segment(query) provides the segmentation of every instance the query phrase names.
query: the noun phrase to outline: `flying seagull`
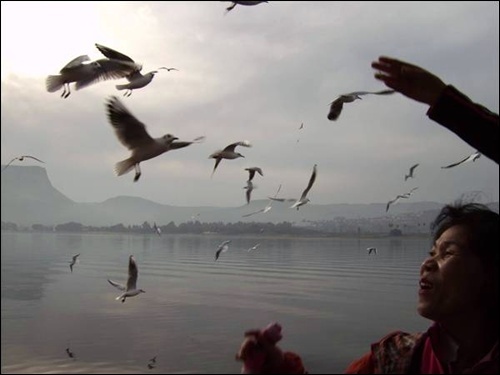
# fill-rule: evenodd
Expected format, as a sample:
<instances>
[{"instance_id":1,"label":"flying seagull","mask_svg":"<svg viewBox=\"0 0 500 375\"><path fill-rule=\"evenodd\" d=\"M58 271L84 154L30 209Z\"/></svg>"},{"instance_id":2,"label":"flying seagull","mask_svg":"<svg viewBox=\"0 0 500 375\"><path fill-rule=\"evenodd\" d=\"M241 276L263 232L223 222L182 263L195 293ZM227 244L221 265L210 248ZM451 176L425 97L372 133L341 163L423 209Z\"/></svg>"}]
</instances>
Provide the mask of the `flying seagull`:
<instances>
[{"instance_id":1,"label":"flying seagull","mask_svg":"<svg viewBox=\"0 0 500 375\"><path fill-rule=\"evenodd\" d=\"M248 214L242 215L242 217L247 217L263 212L261 213L265 213L271 210L272 206L272 202L273 198L269 197L270 200L268 204L263 208L259 210ZM274 197L275 199L281 188L281 183ZM295 201L294 199L293 201Z\"/></svg>"},{"instance_id":2,"label":"flying seagull","mask_svg":"<svg viewBox=\"0 0 500 375\"><path fill-rule=\"evenodd\" d=\"M405 176L405 181L409 178L413 178L414 176L414 170L419 166L418 162L417 164L414 164L410 169L408 174L406 175Z\"/></svg>"},{"instance_id":3,"label":"flying seagull","mask_svg":"<svg viewBox=\"0 0 500 375\"><path fill-rule=\"evenodd\" d=\"M136 118L121 102L117 97L112 96L106 104L107 115L110 123L114 129L117 137L120 142L132 152L129 158L115 164L115 173L119 176L127 173L135 167L135 172L134 183L141 177L140 162L154 158L170 150L181 148L189 145L200 140L205 137L199 137L190 142L173 142L179 139L171 134L167 134L159 138L152 138L148 133L145 125Z\"/></svg>"},{"instance_id":4,"label":"flying seagull","mask_svg":"<svg viewBox=\"0 0 500 375\"><path fill-rule=\"evenodd\" d=\"M23 155L21 156L13 158L7 165L6 164L2 170L2 172L13 162L16 160L21 161L21 162L26 158L30 158L42 163L44 163L43 161L33 156L27 155Z\"/></svg>"},{"instance_id":5,"label":"flying seagull","mask_svg":"<svg viewBox=\"0 0 500 375\"><path fill-rule=\"evenodd\" d=\"M258 243L256 244L247 250L249 252L257 249L260 245L260 243Z\"/></svg>"},{"instance_id":6,"label":"flying seagull","mask_svg":"<svg viewBox=\"0 0 500 375\"><path fill-rule=\"evenodd\" d=\"M248 140L236 142L226 146L223 150L219 150L211 154L208 158L212 158L216 159L216 161L212 172L212 176L222 159L234 159L245 156L235 151L235 147L237 146L252 147Z\"/></svg>"},{"instance_id":7,"label":"flying seagull","mask_svg":"<svg viewBox=\"0 0 500 375\"><path fill-rule=\"evenodd\" d=\"M386 212L388 211L391 204L395 204L396 203L401 199L408 199L417 188L418 190L418 187L413 187L409 192L402 194L397 195L396 198L393 199L388 202L386 206Z\"/></svg>"},{"instance_id":8,"label":"flying seagull","mask_svg":"<svg viewBox=\"0 0 500 375\"><path fill-rule=\"evenodd\" d=\"M67 349L66 347L66 352L69 358L71 358L75 359L74 353L71 351L69 347Z\"/></svg>"},{"instance_id":9,"label":"flying seagull","mask_svg":"<svg viewBox=\"0 0 500 375\"><path fill-rule=\"evenodd\" d=\"M354 101L357 99L362 99L361 96L369 94L382 95L392 94L396 90L383 90L376 92L362 91L354 92L347 94L340 95L338 98L331 102L330 106L330 110L327 118L332 121L337 120L342 110L344 103L349 103Z\"/></svg>"},{"instance_id":10,"label":"flying seagull","mask_svg":"<svg viewBox=\"0 0 500 375\"><path fill-rule=\"evenodd\" d=\"M229 247L229 243L231 243L231 240L227 240L227 241L222 242L219 246L215 254L215 261L217 261L221 253L221 252L225 252L228 251Z\"/></svg>"},{"instance_id":11,"label":"flying seagull","mask_svg":"<svg viewBox=\"0 0 500 375\"><path fill-rule=\"evenodd\" d=\"M77 257L78 258L80 254L81 253L77 254L72 257L72 261L70 263L70 267L71 273L73 268L73 267L77 261Z\"/></svg>"},{"instance_id":12,"label":"flying seagull","mask_svg":"<svg viewBox=\"0 0 500 375\"><path fill-rule=\"evenodd\" d=\"M46 80L46 90L51 93L63 88L61 98L67 98L70 94L70 83L75 82L75 89L78 90L100 81L123 78L139 68L139 66L133 62L124 61L112 59L101 59L87 63L90 59L87 55L82 55L72 60L60 70L59 75L49 75Z\"/></svg>"},{"instance_id":13,"label":"flying seagull","mask_svg":"<svg viewBox=\"0 0 500 375\"><path fill-rule=\"evenodd\" d=\"M230 2L234 3L227 8L226 7L227 12L231 11L236 5L244 5L248 6L257 5L261 3L268 3L268 1L230 1Z\"/></svg>"},{"instance_id":14,"label":"flying seagull","mask_svg":"<svg viewBox=\"0 0 500 375\"><path fill-rule=\"evenodd\" d=\"M129 260L127 285L125 286L108 279L109 283L118 289L124 292L120 296L116 297L116 300L121 300L123 304L127 297L132 297L136 296L141 293L145 293L145 291L141 289L137 289L136 286L138 274L138 269L133 255L130 255Z\"/></svg>"},{"instance_id":15,"label":"flying seagull","mask_svg":"<svg viewBox=\"0 0 500 375\"><path fill-rule=\"evenodd\" d=\"M474 162L482 155L477 151L458 162L450 164L450 165L440 167L443 169L446 169L454 167L467 162Z\"/></svg>"},{"instance_id":16,"label":"flying seagull","mask_svg":"<svg viewBox=\"0 0 500 375\"><path fill-rule=\"evenodd\" d=\"M246 188L246 199L248 205L250 203L251 195L252 190L253 192L254 187L253 183L249 180L247 182L247 186L244 187L245 190Z\"/></svg>"},{"instance_id":17,"label":"flying seagull","mask_svg":"<svg viewBox=\"0 0 500 375\"><path fill-rule=\"evenodd\" d=\"M123 96L130 96L133 90L141 88L147 86L151 82L155 75L160 69L164 69L168 71L173 70L179 70L175 68L170 68L162 67L157 70L151 71L143 75L140 71L142 70L142 65L134 63L136 62L128 56L110 48L96 43L95 45L98 50L104 55L109 58L130 63L137 65L137 69L133 71L125 77L129 82L128 84L115 85L118 90L126 90Z\"/></svg>"},{"instance_id":18,"label":"flying seagull","mask_svg":"<svg viewBox=\"0 0 500 375\"><path fill-rule=\"evenodd\" d=\"M368 254L371 254L373 252L375 254L377 254L377 249L374 247L369 247L368 249L367 247Z\"/></svg>"},{"instance_id":19,"label":"flying seagull","mask_svg":"<svg viewBox=\"0 0 500 375\"><path fill-rule=\"evenodd\" d=\"M263 176L263 172L261 168L257 167L249 167L244 169L249 172L249 177L248 181L252 181L252 180L254 177L256 172Z\"/></svg>"},{"instance_id":20,"label":"flying seagull","mask_svg":"<svg viewBox=\"0 0 500 375\"><path fill-rule=\"evenodd\" d=\"M161 236L161 230L156 224L156 222L155 221L153 227L154 231L159 235L157 236Z\"/></svg>"},{"instance_id":21,"label":"flying seagull","mask_svg":"<svg viewBox=\"0 0 500 375\"><path fill-rule=\"evenodd\" d=\"M317 175L317 167L316 163L313 167L313 171L311 175L310 179L306 188L303 192L301 196L290 208L297 208L299 211L299 207L306 204L310 201L307 197L307 195L314 183Z\"/></svg>"}]
</instances>

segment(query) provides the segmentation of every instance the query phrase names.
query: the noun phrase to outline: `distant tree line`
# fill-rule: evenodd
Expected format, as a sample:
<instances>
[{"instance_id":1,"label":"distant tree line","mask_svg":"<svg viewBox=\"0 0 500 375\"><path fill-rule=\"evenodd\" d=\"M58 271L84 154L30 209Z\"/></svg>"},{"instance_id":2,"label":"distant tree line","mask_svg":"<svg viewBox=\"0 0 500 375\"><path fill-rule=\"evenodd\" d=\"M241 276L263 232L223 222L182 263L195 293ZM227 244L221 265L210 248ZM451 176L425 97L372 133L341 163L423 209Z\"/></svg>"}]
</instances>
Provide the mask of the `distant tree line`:
<instances>
[{"instance_id":1,"label":"distant tree line","mask_svg":"<svg viewBox=\"0 0 500 375\"><path fill-rule=\"evenodd\" d=\"M321 233L316 229L304 227L298 227L289 222L284 222L275 224L270 222L266 223L248 222L225 223L221 222L212 222L204 223L197 221L191 221L177 225L172 221L165 225L158 225L162 234L195 234L214 233L227 235L244 234L257 234L264 233L268 234L299 235L318 235ZM2 221L1 225L1 229L14 231L29 230L40 232L70 232L74 233L93 232L105 232L126 233L145 234L156 233L153 225L147 221L140 225L125 225L121 223L109 226L89 226L76 222L69 222L52 226L48 226L40 224L34 224L29 228L19 228L17 224Z\"/></svg>"}]
</instances>

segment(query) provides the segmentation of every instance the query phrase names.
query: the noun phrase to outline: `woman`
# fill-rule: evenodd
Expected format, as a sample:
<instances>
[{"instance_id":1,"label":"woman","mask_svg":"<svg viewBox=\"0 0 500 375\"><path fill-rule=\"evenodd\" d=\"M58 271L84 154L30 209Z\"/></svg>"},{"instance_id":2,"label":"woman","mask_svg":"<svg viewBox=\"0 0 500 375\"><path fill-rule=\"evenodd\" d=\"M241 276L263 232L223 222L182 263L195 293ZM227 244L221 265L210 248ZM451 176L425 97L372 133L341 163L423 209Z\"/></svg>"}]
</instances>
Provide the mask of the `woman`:
<instances>
[{"instance_id":1,"label":"woman","mask_svg":"<svg viewBox=\"0 0 500 375\"><path fill-rule=\"evenodd\" d=\"M377 343L373 344L369 353L349 365L345 373L443 373L497 374L499 369L498 326L498 233L499 215L481 204L448 205L443 208L433 224L434 244L427 259L421 265L417 310L420 315L433 321L432 325L424 334L391 333Z\"/></svg>"}]
</instances>

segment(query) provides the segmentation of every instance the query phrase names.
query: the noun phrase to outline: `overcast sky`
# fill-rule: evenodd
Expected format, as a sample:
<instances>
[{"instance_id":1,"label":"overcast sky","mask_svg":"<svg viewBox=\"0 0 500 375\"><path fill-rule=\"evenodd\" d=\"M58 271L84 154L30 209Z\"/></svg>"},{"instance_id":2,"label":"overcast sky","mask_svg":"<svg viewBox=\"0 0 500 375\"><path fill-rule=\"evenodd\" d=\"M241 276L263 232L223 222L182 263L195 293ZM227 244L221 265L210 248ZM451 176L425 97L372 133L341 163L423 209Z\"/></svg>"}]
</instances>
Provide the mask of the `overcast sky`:
<instances>
[{"instance_id":1,"label":"overcast sky","mask_svg":"<svg viewBox=\"0 0 500 375\"><path fill-rule=\"evenodd\" d=\"M271 196L282 183L281 197L297 198L307 185L314 164L318 164L318 179L308 195L312 203L383 203L418 186L411 200L448 203L463 195L478 194L484 202L499 200L499 166L484 156L476 161L450 169L440 169L476 151L457 136L426 117L427 107L400 95L368 96L346 106L336 122L327 119L330 102L342 93L363 90L381 90L387 88L373 77L371 62L383 54L423 66L494 112L499 111L499 2L272 2L251 6L238 6L226 14L227 2L1 2L1 160L4 165L17 155L29 154L42 159L53 186L76 202L99 202L119 195L138 196L161 203L182 206L239 206L245 204L246 167L260 166L265 176L256 176L253 200ZM87 54L92 60L102 58L94 43L102 44L125 54L143 65L143 74L164 65L180 71L160 71L149 85L124 98L114 85L126 83L125 79L106 81L75 91L66 99L45 90L45 77L56 73L73 58ZM134 184L134 172L118 177L113 172L114 163L129 157L129 151L118 141L106 117L104 102L110 95L117 95L155 138L170 132L183 141L206 135L205 142L167 153L141 164L142 177ZM246 158L223 160L211 179L214 161L207 156L233 142L249 140L253 148L237 147ZM414 178L404 182L404 175L414 163L420 163ZM18 165L41 165L29 160Z\"/></svg>"}]
</instances>

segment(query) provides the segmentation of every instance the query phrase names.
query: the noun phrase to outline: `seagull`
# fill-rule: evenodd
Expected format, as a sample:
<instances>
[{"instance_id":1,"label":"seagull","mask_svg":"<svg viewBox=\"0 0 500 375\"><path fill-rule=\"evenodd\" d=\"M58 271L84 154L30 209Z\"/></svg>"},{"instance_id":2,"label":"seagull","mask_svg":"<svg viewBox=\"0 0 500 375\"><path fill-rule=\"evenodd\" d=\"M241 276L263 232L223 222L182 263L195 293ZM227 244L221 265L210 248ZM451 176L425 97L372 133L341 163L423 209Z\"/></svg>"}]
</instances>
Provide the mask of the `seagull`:
<instances>
[{"instance_id":1,"label":"seagull","mask_svg":"<svg viewBox=\"0 0 500 375\"><path fill-rule=\"evenodd\" d=\"M117 97L112 96L106 104L108 119L114 129L119 141L132 152L129 158L119 162L115 166L115 172L119 177L135 168L135 173L134 182L138 180L141 174L140 166L140 162L151 159L173 149L183 148L205 137L199 137L190 142L182 142L174 143L178 138L171 134L167 134L159 138L152 138L148 133L145 125L136 118L120 101Z\"/></svg>"},{"instance_id":2,"label":"seagull","mask_svg":"<svg viewBox=\"0 0 500 375\"><path fill-rule=\"evenodd\" d=\"M386 212L387 212L391 204L395 204L396 203L401 199L408 199L417 188L418 190L418 187L414 187L409 192L402 194L397 195L396 198L393 199L388 202L386 206Z\"/></svg>"},{"instance_id":3,"label":"seagull","mask_svg":"<svg viewBox=\"0 0 500 375\"><path fill-rule=\"evenodd\" d=\"M128 278L126 287L123 285L115 282L109 279L107 279L109 283L118 289L124 292L120 296L116 297L116 300L121 300L123 304L127 297L132 297L136 296L141 293L145 293L144 289L137 289L136 284L138 275L138 271L137 266L135 260L131 254L129 258L128 274Z\"/></svg>"},{"instance_id":4,"label":"seagull","mask_svg":"<svg viewBox=\"0 0 500 375\"><path fill-rule=\"evenodd\" d=\"M74 353L71 351L69 347L67 349L66 347L66 352L69 358L71 358L75 359Z\"/></svg>"},{"instance_id":5,"label":"seagull","mask_svg":"<svg viewBox=\"0 0 500 375\"><path fill-rule=\"evenodd\" d=\"M216 159L215 165L212 172L212 176L222 159L234 159L245 156L235 151L235 147L237 146L252 147L249 141L245 140L245 141L236 142L226 146L223 150L219 150L211 154L208 158L212 158Z\"/></svg>"},{"instance_id":6,"label":"seagull","mask_svg":"<svg viewBox=\"0 0 500 375\"><path fill-rule=\"evenodd\" d=\"M451 168L470 161L474 162L482 155L477 151L472 154L458 162L450 164L450 165L440 167L443 169L446 169Z\"/></svg>"},{"instance_id":7,"label":"seagull","mask_svg":"<svg viewBox=\"0 0 500 375\"><path fill-rule=\"evenodd\" d=\"M247 217L263 212L261 213L265 213L271 210L272 206L272 199L274 198L269 197L270 200L267 206L262 209L259 210L248 214L242 215L242 217ZM281 183L274 197L275 199L276 197L276 196L279 192L281 188ZM296 200L291 200L294 201Z\"/></svg>"},{"instance_id":8,"label":"seagull","mask_svg":"<svg viewBox=\"0 0 500 375\"><path fill-rule=\"evenodd\" d=\"M71 273L73 268L73 267L77 261L77 257L78 258L80 254L81 253L77 254L72 257L72 261L70 263L70 267Z\"/></svg>"},{"instance_id":9,"label":"seagull","mask_svg":"<svg viewBox=\"0 0 500 375\"><path fill-rule=\"evenodd\" d=\"M408 178L412 178L414 177L413 173L414 175L414 170L419 166L418 162L417 164L414 164L410 169L408 175L405 175L405 182Z\"/></svg>"},{"instance_id":10,"label":"seagull","mask_svg":"<svg viewBox=\"0 0 500 375\"><path fill-rule=\"evenodd\" d=\"M175 68L170 68L162 67L157 70L152 71L145 74L139 73L142 69L142 65L137 64L137 69L135 70L125 77L129 82L128 84L115 85L118 90L126 90L123 96L130 96L133 90L141 88L147 86L151 82L155 75L160 69L164 69L168 71L173 70L179 70ZM110 48L96 43L95 45L98 50L104 55L109 58L134 64L136 64L134 60L128 56Z\"/></svg>"},{"instance_id":11,"label":"seagull","mask_svg":"<svg viewBox=\"0 0 500 375\"><path fill-rule=\"evenodd\" d=\"M303 125L304 126L302 122L299 128L299 130L303 129Z\"/></svg>"},{"instance_id":12,"label":"seagull","mask_svg":"<svg viewBox=\"0 0 500 375\"><path fill-rule=\"evenodd\" d=\"M253 247L252 247L247 250L249 252L253 250L256 250L260 245L260 243L255 244Z\"/></svg>"},{"instance_id":13,"label":"seagull","mask_svg":"<svg viewBox=\"0 0 500 375\"><path fill-rule=\"evenodd\" d=\"M247 182L247 186L244 187L245 190L246 188L246 199L248 205L250 203L251 195L252 190L253 192L254 187L253 183L249 180Z\"/></svg>"},{"instance_id":14,"label":"seagull","mask_svg":"<svg viewBox=\"0 0 500 375\"><path fill-rule=\"evenodd\" d=\"M367 247L368 254L371 254L373 252L375 254L377 254L377 249L374 247L369 247L368 249Z\"/></svg>"},{"instance_id":15,"label":"seagull","mask_svg":"<svg viewBox=\"0 0 500 375\"><path fill-rule=\"evenodd\" d=\"M157 236L161 236L161 230L156 224L156 222L155 221L153 227L154 231L159 235Z\"/></svg>"},{"instance_id":16,"label":"seagull","mask_svg":"<svg viewBox=\"0 0 500 375\"><path fill-rule=\"evenodd\" d=\"M384 90L376 92L362 91L354 92L347 94L340 95L339 97L330 103L330 111L327 117L329 120L333 121L337 120L342 110L344 103L349 103L354 101L357 99L362 99L361 96L369 94L381 95L385 95L395 93L395 90Z\"/></svg>"},{"instance_id":17,"label":"seagull","mask_svg":"<svg viewBox=\"0 0 500 375\"><path fill-rule=\"evenodd\" d=\"M222 252L226 252L229 248L229 243L231 243L231 240L227 240L227 241L222 242L219 246L215 254L215 261L217 261L221 253Z\"/></svg>"},{"instance_id":18,"label":"seagull","mask_svg":"<svg viewBox=\"0 0 500 375\"><path fill-rule=\"evenodd\" d=\"M2 170L2 172L13 162L16 160L21 161L23 161L25 157L26 158L30 158L42 163L44 163L43 161L33 156L27 155L23 155L21 156L13 158L7 165L6 164Z\"/></svg>"},{"instance_id":19,"label":"seagull","mask_svg":"<svg viewBox=\"0 0 500 375\"><path fill-rule=\"evenodd\" d=\"M60 70L59 75L49 75L46 79L46 90L51 93L63 88L61 98L67 98L70 94L70 83L75 82L75 89L78 90L85 87L103 80L117 79L125 77L140 67L133 62L124 61L113 59L101 59L87 63L90 59L87 55L82 55L72 60Z\"/></svg>"},{"instance_id":20,"label":"seagull","mask_svg":"<svg viewBox=\"0 0 500 375\"><path fill-rule=\"evenodd\" d=\"M245 168L249 173L249 177L248 181L252 181L252 180L254 177L256 172L263 176L263 172L261 168L257 167L248 167L250 168Z\"/></svg>"},{"instance_id":21,"label":"seagull","mask_svg":"<svg viewBox=\"0 0 500 375\"><path fill-rule=\"evenodd\" d=\"M236 5L246 5L248 6L257 5L261 3L268 3L268 1L230 1L230 2L234 3L227 8L226 7L227 12L231 11Z\"/></svg>"},{"instance_id":22,"label":"seagull","mask_svg":"<svg viewBox=\"0 0 500 375\"><path fill-rule=\"evenodd\" d=\"M301 196L290 208L297 208L299 211L299 207L306 204L310 201L307 197L307 195L309 191L313 185L315 181L317 173L317 167L316 163L313 167L313 171L310 178L309 182L306 188L303 192Z\"/></svg>"}]
</instances>

